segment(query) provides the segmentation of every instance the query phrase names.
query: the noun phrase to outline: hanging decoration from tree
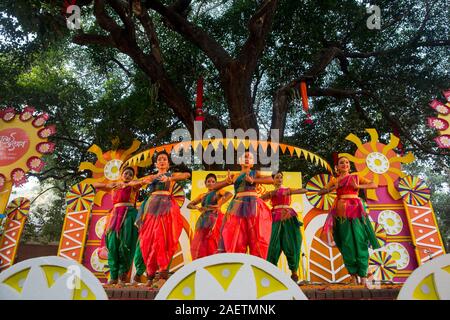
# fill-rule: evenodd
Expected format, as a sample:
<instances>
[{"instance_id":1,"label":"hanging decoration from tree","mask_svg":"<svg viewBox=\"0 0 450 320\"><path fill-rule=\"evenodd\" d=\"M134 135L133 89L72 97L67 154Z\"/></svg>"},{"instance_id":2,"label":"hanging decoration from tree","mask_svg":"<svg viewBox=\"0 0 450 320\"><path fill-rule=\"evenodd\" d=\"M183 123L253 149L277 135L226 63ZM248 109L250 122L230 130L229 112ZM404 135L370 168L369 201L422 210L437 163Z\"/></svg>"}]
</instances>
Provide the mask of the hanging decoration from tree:
<instances>
[{"instance_id":1,"label":"hanging decoration from tree","mask_svg":"<svg viewBox=\"0 0 450 320\"><path fill-rule=\"evenodd\" d=\"M204 121L203 106L203 92L204 94L203 85L203 77L201 77L197 80L197 84L196 103L196 109L195 114L196 112L195 121Z\"/></svg>"},{"instance_id":2,"label":"hanging decoration from tree","mask_svg":"<svg viewBox=\"0 0 450 320\"><path fill-rule=\"evenodd\" d=\"M437 144L439 148L443 148L450 149L450 130L449 126L450 122L450 89L443 92L443 94L447 101L445 104L442 102L436 99L430 102L429 106L438 112L438 117L428 117L428 126L439 131L439 136L434 139Z\"/></svg>"},{"instance_id":3,"label":"hanging decoration from tree","mask_svg":"<svg viewBox=\"0 0 450 320\"><path fill-rule=\"evenodd\" d=\"M313 121L309 112L309 104L307 92L307 86L305 81L301 81L300 86L300 90L303 108L303 109L306 113L306 118L305 123L311 125L313 124Z\"/></svg>"}]
</instances>

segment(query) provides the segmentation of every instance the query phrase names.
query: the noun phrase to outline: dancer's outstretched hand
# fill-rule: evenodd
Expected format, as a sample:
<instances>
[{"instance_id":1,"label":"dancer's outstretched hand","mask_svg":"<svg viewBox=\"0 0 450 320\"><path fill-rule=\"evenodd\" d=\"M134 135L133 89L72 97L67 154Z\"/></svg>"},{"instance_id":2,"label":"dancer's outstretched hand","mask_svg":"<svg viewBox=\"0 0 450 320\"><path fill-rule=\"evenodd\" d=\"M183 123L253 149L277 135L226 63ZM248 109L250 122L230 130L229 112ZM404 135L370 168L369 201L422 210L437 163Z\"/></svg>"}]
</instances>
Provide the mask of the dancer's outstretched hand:
<instances>
[{"instance_id":1,"label":"dancer's outstretched hand","mask_svg":"<svg viewBox=\"0 0 450 320\"><path fill-rule=\"evenodd\" d=\"M232 184L233 182L234 175L231 174L230 170L228 170L226 181L228 184Z\"/></svg>"}]
</instances>

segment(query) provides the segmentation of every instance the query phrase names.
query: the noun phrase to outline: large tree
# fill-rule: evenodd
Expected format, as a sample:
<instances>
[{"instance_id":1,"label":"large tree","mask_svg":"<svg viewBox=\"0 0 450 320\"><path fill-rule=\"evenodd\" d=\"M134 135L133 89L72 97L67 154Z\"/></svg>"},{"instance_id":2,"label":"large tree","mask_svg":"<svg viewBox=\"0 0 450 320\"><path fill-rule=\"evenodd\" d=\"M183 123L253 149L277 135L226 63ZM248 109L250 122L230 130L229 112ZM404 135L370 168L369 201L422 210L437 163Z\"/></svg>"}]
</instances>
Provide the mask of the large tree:
<instances>
[{"instance_id":1,"label":"large tree","mask_svg":"<svg viewBox=\"0 0 450 320\"><path fill-rule=\"evenodd\" d=\"M223 113L207 112L206 127L259 128L268 123L267 128L280 129L283 137L287 127L288 116L293 104L292 89L297 89L301 80L309 82L309 95L315 97L328 97L351 104L366 126L385 124L383 129L395 129L414 148L430 153L441 154L427 141L422 141L410 128L410 118L405 118L405 105L410 111L409 117L427 114L427 111L414 112L449 83L448 66L449 28L446 22L449 10L445 0L424 1L412 0L384 1L312 1L240 0L190 1L184 0L168 1L78 0L77 4L82 7L82 29L69 35L75 44L111 48L128 56L136 67L142 71L159 91L159 96L189 130L193 129L193 89L196 77L204 74L209 82L207 89L218 91ZM47 40L57 34L68 36L68 30L60 13L62 1L31 1L31 7L18 9L23 1L17 1L4 11L13 13L27 27L31 18L38 19L42 39ZM370 30L367 26L368 14L365 7L370 3L381 7L381 30Z\"/></svg>"}]
</instances>

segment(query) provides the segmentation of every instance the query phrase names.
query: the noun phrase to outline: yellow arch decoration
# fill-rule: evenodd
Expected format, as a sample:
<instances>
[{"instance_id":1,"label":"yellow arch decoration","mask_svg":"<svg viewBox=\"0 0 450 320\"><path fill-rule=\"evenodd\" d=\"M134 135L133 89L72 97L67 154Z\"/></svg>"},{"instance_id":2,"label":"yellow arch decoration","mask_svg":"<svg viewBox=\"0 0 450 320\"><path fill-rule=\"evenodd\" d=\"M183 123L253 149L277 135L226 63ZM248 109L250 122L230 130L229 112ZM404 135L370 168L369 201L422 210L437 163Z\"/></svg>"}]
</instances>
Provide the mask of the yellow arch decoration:
<instances>
[{"instance_id":1,"label":"yellow arch decoration","mask_svg":"<svg viewBox=\"0 0 450 320\"><path fill-rule=\"evenodd\" d=\"M164 150L169 153L174 149L178 150L182 148L187 151L190 148L196 149L200 144L204 151L209 145L215 150L221 146L222 146L226 149L233 147L236 151L240 146L247 147L250 145L254 148L260 146L266 151L269 146L273 151L280 150L282 154L286 154L288 150L291 156L295 155L299 158L303 157L306 160L316 165L319 165L327 170L331 173L333 173L332 168L325 159L307 150L294 146L275 142L244 139L232 139L225 138L221 139L214 139L196 140L179 142L150 148L133 156L126 161L124 165L131 166L138 166L143 167L151 165L151 158L155 152Z\"/></svg>"}]
</instances>

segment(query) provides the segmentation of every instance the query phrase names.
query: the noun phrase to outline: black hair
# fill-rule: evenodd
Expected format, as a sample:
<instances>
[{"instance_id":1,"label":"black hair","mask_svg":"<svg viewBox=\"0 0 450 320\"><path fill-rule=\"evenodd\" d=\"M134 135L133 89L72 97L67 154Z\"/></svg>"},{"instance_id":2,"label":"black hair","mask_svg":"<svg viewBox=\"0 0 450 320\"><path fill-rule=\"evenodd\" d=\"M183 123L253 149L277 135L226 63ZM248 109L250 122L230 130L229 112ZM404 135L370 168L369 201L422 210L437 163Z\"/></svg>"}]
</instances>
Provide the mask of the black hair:
<instances>
[{"instance_id":1,"label":"black hair","mask_svg":"<svg viewBox=\"0 0 450 320\"><path fill-rule=\"evenodd\" d=\"M121 174L124 174L122 173L128 170L132 171L133 175L133 177L136 173L134 169L135 168L129 167L131 166L126 166L122 165L120 169Z\"/></svg>"},{"instance_id":2,"label":"black hair","mask_svg":"<svg viewBox=\"0 0 450 320\"><path fill-rule=\"evenodd\" d=\"M160 151L157 152L155 157L155 161L157 160L159 156L163 154L167 156L168 160L170 160L170 157L168 152L164 150Z\"/></svg>"},{"instance_id":3,"label":"black hair","mask_svg":"<svg viewBox=\"0 0 450 320\"><path fill-rule=\"evenodd\" d=\"M211 173L207 174L207 175L205 179L205 184L207 180L212 177L213 178L217 181L217 177L214 173Z\"/></svg>"},{"instance_id":4,"label":"black hair","mask_svg":"<svg viewBox=\"0 0 450 320\"><path fill-rule=\"evenodd\" d=\"M284 176L282 171L278 170L278 171L272 173L272 178L273 178L278 174L282 174L280 175Z\"/></svg>"}]
</instances>

